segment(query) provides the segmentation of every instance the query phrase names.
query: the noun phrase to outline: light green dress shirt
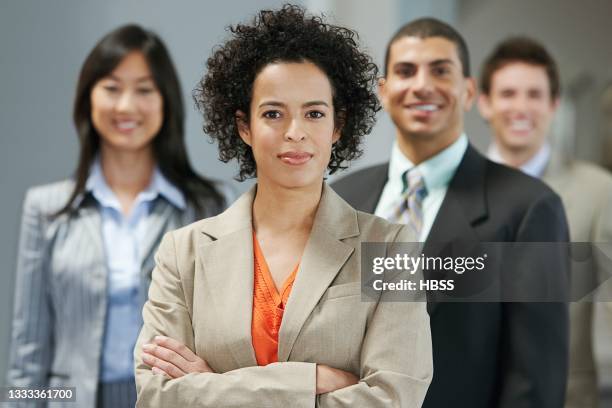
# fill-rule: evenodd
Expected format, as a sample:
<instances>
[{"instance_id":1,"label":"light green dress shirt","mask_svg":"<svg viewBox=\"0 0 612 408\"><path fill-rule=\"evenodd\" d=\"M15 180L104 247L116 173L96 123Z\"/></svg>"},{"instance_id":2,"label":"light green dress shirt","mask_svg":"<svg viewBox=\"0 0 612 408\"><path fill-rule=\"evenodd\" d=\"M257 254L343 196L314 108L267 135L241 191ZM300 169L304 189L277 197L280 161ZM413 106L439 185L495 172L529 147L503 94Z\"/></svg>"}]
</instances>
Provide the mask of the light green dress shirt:
<instances>
[{"instance_id":1,"label":"light green dress shirt","mask_svg":"<svg viewBox=\"0 0 612 408\"><path fill-rule=\"evenodd\" d=\"M449 146L432 157L416 166L400 151L398 144L394 143L389 164L388 178L375 211L376 215L385 218L392 214L398 203L398 198L402 193L403 187L402 174L406 171L416 167L423 177L425 186L427 190L427 195L423 201L423 222L419 240L425 243L448 189L448 186L458 167L468 146L468 142L466 134L461 134L459 138Z\"/></svg>"}]
</instances>

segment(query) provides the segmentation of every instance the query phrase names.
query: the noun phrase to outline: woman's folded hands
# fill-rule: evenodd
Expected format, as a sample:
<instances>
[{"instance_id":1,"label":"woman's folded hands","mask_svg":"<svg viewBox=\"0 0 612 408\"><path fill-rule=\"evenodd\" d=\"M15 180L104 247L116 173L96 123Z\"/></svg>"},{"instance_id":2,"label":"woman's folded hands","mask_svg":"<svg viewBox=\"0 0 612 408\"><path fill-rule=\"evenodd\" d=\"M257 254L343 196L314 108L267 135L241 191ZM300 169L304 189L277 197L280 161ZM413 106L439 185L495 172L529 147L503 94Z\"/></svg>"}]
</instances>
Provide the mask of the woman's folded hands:
<instances>
[{"instance_id":1,"label":"woman's folded hands","mask_svg":"<svg viewBox=\"0 0 612 408\"><path fill-rule=\"evenodd\" d=\"M156 336L151 343L144 344L142 347L143 352L142 357L144 363L150 366L153 373L156 374L164 375L171 379L179 378L190 373L214 373L206 361L198 356L186 346L177 340L164 336ZM323 394L356 384L360 381L357 376L349 372L317 363L316 378L316 394Z\"/></svg>"}]
</instances>

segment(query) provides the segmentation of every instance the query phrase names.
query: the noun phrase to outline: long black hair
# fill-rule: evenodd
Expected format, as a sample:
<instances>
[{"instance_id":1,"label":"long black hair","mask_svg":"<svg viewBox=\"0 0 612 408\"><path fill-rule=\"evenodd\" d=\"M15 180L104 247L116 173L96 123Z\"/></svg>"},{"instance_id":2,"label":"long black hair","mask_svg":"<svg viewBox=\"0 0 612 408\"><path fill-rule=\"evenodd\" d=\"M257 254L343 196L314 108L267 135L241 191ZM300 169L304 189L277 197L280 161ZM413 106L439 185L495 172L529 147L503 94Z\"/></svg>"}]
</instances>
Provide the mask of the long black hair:
<instances>
[{"instance_id":1,"label":"long black hair","mask_svg":"<svg viewBox=\"0 0 612 408\"><path fill-rule=\"evenodd\" d=\"M90 97L92 89L98 81L110 74L130 52L139 51L143 54L152 73L153 79L163 98L163 125L153 140L153 151L156 162L163 175L183 193L187 201L201 214L206 214L205 203L212 199L216 207L220 208L224 206L224 199L214 186L212 182L198 175L190 165L186 151L184 140L184 106L178 76L166 47L157 35L137 25L129 24L118 28L110 32L99 41L87 57L82 67L78 81L74 103L73 118L80 144L79 160L75 174L75 187L67 203L56 215L72 212L74 201L84 192L91 166L99 150L100 138L91 120L91 106Z\"/></svg>"}]
</instances>

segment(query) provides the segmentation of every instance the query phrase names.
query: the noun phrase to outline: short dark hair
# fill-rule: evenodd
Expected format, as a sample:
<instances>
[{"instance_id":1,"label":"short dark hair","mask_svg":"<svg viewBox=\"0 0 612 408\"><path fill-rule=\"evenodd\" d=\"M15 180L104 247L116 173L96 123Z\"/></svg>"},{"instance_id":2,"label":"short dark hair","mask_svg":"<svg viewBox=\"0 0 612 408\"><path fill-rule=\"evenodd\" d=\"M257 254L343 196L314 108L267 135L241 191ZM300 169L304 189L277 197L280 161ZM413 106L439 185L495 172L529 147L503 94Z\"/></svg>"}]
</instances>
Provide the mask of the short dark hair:
<instances>
[{"instance_id":1,"label":"short dark hair","mask_svg":"<svg viewBox=\"0 0 612 408\"><path fill-rule=\"evenodd\" d=\"M531 38L522 36L520 37L511 37L501 42L488 57L485 61L481 72L480 83L481 90L484 94L488 95L490 91L493 74L498 70L510 63L520 62L543 67L545 70L549 81L551 98L555 99L559 96L561 91L559 74L556 62L542 44Z\"/></svg>"},{"instance_id":2,"label":"short dark hair","mask_svg":"<svg viewBox=\"0 0 612 408\"><path fill-rule=\"evenodd\" d=\"M218 142L220 160L224 163L236 158L241 168L236 178L241 181L256 176L256 165L251 148L239 136L235 117L237 110L245 113L248 122L254 81L256 77L267 65L280 62L312 62L325 73L331 83L335 116L335 125L341 129L341 136L333 146L328 168L331 174L344 167L362 154L360 146L362 137L370 132L375 122L376 112L381 109L375 91L378 71L370 56L358 49L356 31L326 23L321 17L307 15L304 9L298 6L287 4L277 10L261 10L251 22L229 27L230 37L224 44L218 46L207 61L207 71L192 94L204 118L204 132Z\"/></svg>"},{"instance_id":3,"label":"short dark hair","mask_svg":"<svg viewBox=\"0 0 612 408\"><path fill-rule=\"evenodd\" d=\"M437 19L429 17L414 20L401 27L394 35L389 42L386 49L384 71L385 76L387 76L390 53L391 46L398 40L405 37L415 37L423 39L434 37L441 37L446 39L455 44L458 56L462 66L462 72L465 78L470 76L470 60L468 47L464 39L458 31L448 24Z\"/></svg>"},{"instance_id":4,"label":"short dark hair","mask_svg":"<svg viewBox=\"0 0 612 408\"><path fill-rule=\"evenodd\" d=\"M73 111L73 119L80 145L79 158L75 175L75 187L67 203L56 215L73 212L73 204L78 196L84 192L91 166L100 148L100 138L92 122L91 115L91 92L96 83L111 73L130 52L137 51L141 52L147 62L154 81L163 99L163 121L161 129L152 142L153 152L161 173L184 194L186 199L202 216L206 215L205 201L211 199L219 206L224 205L224 200L212 182L198 175L190 165L186 150L184 136L184 108L179 79L166 46L156 34L135 24L130 24L119 27L105 35L90 52L81 69L77 85Z\"/></svg>"}]
</instances>

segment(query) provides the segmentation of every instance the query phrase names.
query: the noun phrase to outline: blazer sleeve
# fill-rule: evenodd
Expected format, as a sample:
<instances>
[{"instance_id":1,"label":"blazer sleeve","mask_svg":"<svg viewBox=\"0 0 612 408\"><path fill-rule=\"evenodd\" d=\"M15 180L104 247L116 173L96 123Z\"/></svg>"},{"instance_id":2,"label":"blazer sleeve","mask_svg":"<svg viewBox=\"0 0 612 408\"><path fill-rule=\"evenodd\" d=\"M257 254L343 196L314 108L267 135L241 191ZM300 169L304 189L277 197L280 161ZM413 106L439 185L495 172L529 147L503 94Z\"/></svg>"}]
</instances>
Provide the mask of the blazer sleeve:
<instances>
[{"instance_id":1,"label":"blazer sleeve","mask_svg":"<svg viewBox=\"0 0 612 408\"><path fill-rule=\"evenodd\" d=\"M156 263L149 292L149 299L144 306L143 315L144 324L134 351L137 395L137 407L193 406L204 407L233 407L264 406L268 408L303 407L312 408L315 404L316 382L316 367L315 363L287 362L276 363L261 367L257 366L238 369L221 374L213 373L194 373L175 379L169 379L164 376L154 375L150 369L142 360L141 346L157 335L167 335L180 341L194 351L194 337L191 319L185 300L176 260L176 252L173 237L171 233L165 235L156 254Z\"/></svg>"},{"instance_id":2,"label":"blazer sleeve","mask_svg":"<svg viewBox=\"0 0 612 408\"><path fill-rule=\"evenodd\" d=\"M421 407L432 379L433 373L432 343L427 305L424 292L398 301L397 294L387 291L382 293L375 310L369 322L362 346L360 364L360 380L357 384L317 396L317 408L341 408L358 407L385 408L389 407L402 408L416 408ZM399 231L394 242L399 243L416 241L403 226ZM402 275L394 277L394 281L400 280Z\"/></svg>"},{"instance_id":3,"label":"blazer sleeve","mask_svg":"<svg viewBox=\"0 0 612 408\"><path fill-rule=\"evenodd\" d=\"M599 299L607 310L607 319L610 320L612 316L612 183L607 183L607 190L601 200L601 205L593 219L593 235L591 239L597 250L595 259L597 268L597 278L600 285L600 289Z\"/></svg>"},{"instance_id":4,"label":"blazer sleeve","mask_svg":"<svg viewBox=\"0 0 612 408\"><path fill-rule=\"evenodd\" d=\"M502 303L504 318L500 365L504 368L498 406L502 408L520 408L524 407L551 408L562 407L565 399L566 383L568 374L569 334L569 315L567 302L509 302ZM550 191L538 198L528 209L519 226L515 241L519 243L538 242L569 242L568 228L564 210L560 198ZM569 292L569 260L567 252L559 245L559 256L546 258L547 265L541 269L542 274L538 277L556 285L555 290L562 292L567 296ZM532 259L537 260L538 253L534 251Z\"/></svg>"},{"instance_id":5,"label":"blazer sleeve","mask_svg":"<svg viewBox=\"0 0 612 408\"><path fill-rule=\"evenodd\" d=\"M49 282L44 235L44 215L40 208L40 199L36 198L35 190L29 190L24 201L18 249L11 342L9 357L9 366L6 383L10 386L26 387L47 385L49 369L52 357L52 339L53 316L47 292Z\"/></svg>"}]
</instances>

